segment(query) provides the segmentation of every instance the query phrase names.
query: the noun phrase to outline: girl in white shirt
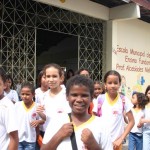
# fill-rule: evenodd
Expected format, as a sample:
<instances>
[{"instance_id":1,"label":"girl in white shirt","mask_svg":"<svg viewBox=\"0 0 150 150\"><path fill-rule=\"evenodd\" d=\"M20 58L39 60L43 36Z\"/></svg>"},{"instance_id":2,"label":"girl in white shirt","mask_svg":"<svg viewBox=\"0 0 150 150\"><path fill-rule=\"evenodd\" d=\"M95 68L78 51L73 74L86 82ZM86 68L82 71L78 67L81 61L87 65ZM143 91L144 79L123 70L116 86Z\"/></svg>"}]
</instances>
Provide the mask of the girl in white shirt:
<instances>
[{"instance_id":1,"label":"girl in white shirt","mask_svg":"<svg viewBox=\"0 0 150 150\"><path fill-rule=\"evenodd\" d=\"M45 74L44 74L43 70L39 73L37 83L38 83L38 87L39 88L35 89L35 102L39 103L40 104L44 103L43 102L44 95L47 90L48 92L49 87L48 83L45 78Z\"/></svg>"},{"instance_id":2,"label":"girl in white shirt","mask_svg":"<svg viewBox=\"0 0 150 150\"><path fill-rule=\"evenodd\" d=\"M39 73L37 83L38 84L38 88L36 89L35 90L35 102L39 104L39 105L43 105L44 98L45 92L47 92L49 88L48 84L45 78L45 74L44 74L43 70ZM40 125L40 134L43 138L45 131L45 126L47 125L44 124L42 125Z\"/></svg>"},{"instance_id":3,"label":"girl in white shirt","mask_svg":"<svg viewBox=\"0 0 150 150\"><path fill-rule=\"evenodd\" d=\"M98 81L94 81L94 93L92 102L90 104L89 111L88 109L89 114L92 114L93 112L94 105L97 105L97 98L100 94L104 94L105 93L104 84L101 82L97 80Z\"/></svg>"},{"instance_id":4,"label":"girl in white shirt","mask_svg":"<svg viewBox=\"0 0 150 150\"><path fill-rule=\"evenodd\" d=\"M131 108L134 117L135 123L135 124L131 130L129 134L129 141L128 150L132 150L134 149L138 150L142 150L143 143L143 139L142 132L143 134L142 127L141 125L140 127L140 119L144 117L144 110L146 103L146 97L143 93L135 92L132 96L132 101L131 99L133 106L132 110Z\"/></svg>"},{"instance_id":5,"label":"girl in white shirt","mask_svg":"<svg viewBox=\"0 0 150 150\"><path fill-rule=\"evenodd\" d=\"M9 99L14 103L15 103L19 101L19 97L17 91L10 88L14 87L13 86L13 80L10 75L6 75L6 81L5 86L6 84L4 95L8 97L8 99Z\"/></svg>"},{"instance_id":6,"label":"girl in white shirt","mask_svg":"<svg viewBox=\"0 0 150 150\"><path fill-rule=\"evenodd\" d=\"M47 64L43 69L45 76L45 78L48 83L50 89L45 93L44 97L44 101L43 105L39 106L37 109L37 111L42 118L45 119L46 119L46 124L48 124L48 123L52 117L54 117L57 113L70 112L71 110L69 106L68 101L66 99L66 89L61 86L62 81L63 83L64 77L62 73L62 70L60 66L56 64ZM44 114L42 113L44 110Z\"/></svg>"},{"instance_id":7,"label":"girl in white shirt","mask_svg":"<svg viewBox=\"0 0 150 150\"><path fill-rule=\"evenodd\" d=\"M105 124L106 128L110 131L113 145L114 146L114 150L121 150L122 148L122 142L126 137L134 125L134 120L133 115L131 111L132 105L128 98L124 96L123 99L119 93L118 93L121 83L121 78L120 74L116 71L115 70L111 70L107 72L104 77L104 82L105 88L107 92L103 95L99 95L97 99L98 99L98 103L96 107L94 107L93 112L97 115L99 115L99 108L101 105L101 117L103 121ZM125 110L126 114L126 115L129 121L128 125L127 126L124 131L124 115L123 113ZM102 104L99 103L102 98L103 96L103 100L104 100Z\"/></svg>"}]
</instances>

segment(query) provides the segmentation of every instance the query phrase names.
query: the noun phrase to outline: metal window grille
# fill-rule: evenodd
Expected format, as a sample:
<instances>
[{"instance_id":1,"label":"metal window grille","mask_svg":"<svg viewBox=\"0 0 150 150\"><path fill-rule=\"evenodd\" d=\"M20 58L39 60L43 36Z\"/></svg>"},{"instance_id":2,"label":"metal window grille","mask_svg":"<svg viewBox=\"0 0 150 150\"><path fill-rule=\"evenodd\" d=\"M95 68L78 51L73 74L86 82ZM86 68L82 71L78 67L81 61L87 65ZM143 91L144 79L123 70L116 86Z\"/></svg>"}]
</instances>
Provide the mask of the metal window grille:
<instances>
[{"instance_id":1,"label":"metal window grille","mask_svg":"<svg viewBox=\"0 0 150 150\"><path fill-rule=\"evenodd\" d=\"M20 79L27 81L33 82L35 85L36 73L36 30L39 29L74 35L78 36L78 68L86 68L90 70L91 76L92 79L101 80L104 71L105 65L104 36L104 22L98 19L90 17L70 11L55 7L44 4L30 0L1 0L0 3L0 66L8 73L13 77L14 83L17 83L17 80Z\"/></svg>"}]
</instances>

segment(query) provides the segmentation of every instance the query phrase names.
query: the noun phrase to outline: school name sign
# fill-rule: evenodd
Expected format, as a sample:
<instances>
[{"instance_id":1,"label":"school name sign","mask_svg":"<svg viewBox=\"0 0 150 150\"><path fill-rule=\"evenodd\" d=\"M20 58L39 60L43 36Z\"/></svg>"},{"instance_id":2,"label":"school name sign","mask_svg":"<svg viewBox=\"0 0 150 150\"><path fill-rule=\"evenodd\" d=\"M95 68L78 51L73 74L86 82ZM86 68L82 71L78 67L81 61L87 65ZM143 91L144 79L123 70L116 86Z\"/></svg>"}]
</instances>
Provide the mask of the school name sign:
<instances>
[{"instance_id":1,"label":"school name sign","mask_svg":"<svg viewBox=\"0 0 150 150\"><path fill-rule=\"evenodd\" d=\"M116 56L117 54L118 61L117 61L115 66L116 70L124 71L137 72L145 72L150 73L150 50L149 52L147 51L143 51L135 50L131 48L131 49L121 47L118 45L117 44L117 49L113 50L113 52Z\"/></svg>"}]
</instances>

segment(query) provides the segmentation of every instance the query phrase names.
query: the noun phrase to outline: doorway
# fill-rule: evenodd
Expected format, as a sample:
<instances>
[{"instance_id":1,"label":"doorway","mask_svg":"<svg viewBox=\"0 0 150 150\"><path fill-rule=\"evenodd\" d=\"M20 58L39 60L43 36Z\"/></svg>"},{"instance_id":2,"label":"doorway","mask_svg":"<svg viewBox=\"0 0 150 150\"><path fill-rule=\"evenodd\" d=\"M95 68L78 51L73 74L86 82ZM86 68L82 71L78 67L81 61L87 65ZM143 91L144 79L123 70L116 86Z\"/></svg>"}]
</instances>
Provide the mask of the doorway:
<instances>
[{"instance_id":1,"label":"doorway","mask_svg":"<svg viewBox=\"0 0 150 150\"><path fill-rule=\"evenodd\" d=\"M58 32L49 31L40 29L37 29L36 44L37 66L37 73L39 73L39 72L46 64L53 63L59 64L60 66L66 68L66 70L71 69L75 72L78 68L78 37L76 36L71 35Z\"/></svg>"}]
</instances>

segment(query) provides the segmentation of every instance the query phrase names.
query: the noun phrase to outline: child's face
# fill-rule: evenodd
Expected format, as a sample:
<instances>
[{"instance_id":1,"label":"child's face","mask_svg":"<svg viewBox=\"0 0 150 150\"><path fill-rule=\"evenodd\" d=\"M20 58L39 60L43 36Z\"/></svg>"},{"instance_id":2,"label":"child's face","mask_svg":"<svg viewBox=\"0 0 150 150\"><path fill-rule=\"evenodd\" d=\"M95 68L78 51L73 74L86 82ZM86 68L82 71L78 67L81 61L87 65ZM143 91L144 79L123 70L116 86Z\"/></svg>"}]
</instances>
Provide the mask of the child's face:
<instances>
[{"instance_id":1,"label":"child's face","mask_svg":"<svg viewBox=\"0 0 150 150\"><path fill-rule=\"evenodd\" d=\"M48 83L44 75L43 75L41 79L41 86L43 86L48 88Z\"/></svg>"},{"instance_id":2,"label":"child's face","mask_svg":"<svg viewBox=\"0 0 150 150\"><path fill-rule=\"evenodd\" d=\"M147 96L150 100L150 89L147 93Z\"/></svg>"},{"instance_id":3,"label":"child's face","mask_svg":"<svg viewBox=\"0 0 150 150\"><path fill-rule=\"evenodd\" d=\"M84 70L80 72L80 75L87 76L85 77L90 77L89 74L89 72L85 70Z\"/></svg>"},{"instance_id":4,"label":"child's face","mask_svg":"<svg viewBox=\"0 0 150 150\"><path fill-rule=\"evenodd\" d=\"M118 91L120 87L120 84L118 76L114 75L109 75L107 78L105 85L106 89L109 94L116 94Z\"/></svg>"},{"instance_id":5,"label":"child's face","mask_svg":"<svg viewBox=\"0 0 150 150\"><path fill-rule=\"evenodd\" d=\"M31 91L31 89L27 87L23 87L21 90L20 94L22 101L24 101L25 104L31 103L33 99L34 95Z\"/></svg>"},{"instance_id":6,"label":"child's face","mask_svg":"<svg viewBox=\"0 0 150 150\"><path fill-rule=\"evenodd\" d=\"M137 105L138 101L137 100L137 95L135 93L132 97L131 101L133 105Z\"/></svg>"},{"instance_id":7,"label":"child's face","mask_svg":"<svg viewBox=\"0 0 150 150\"><path fill-rule=\"evenodd\" d=\"M6 89L10 89L12 84L12 81L9 79L7 79L5 85L6 85Z\"/></svg>"},{"instance_id":8,"label":"child's face","mask_svg":"<svg viewBox=\"0 0 150 150\"><path fill-rule=\"evenodd\" d=\"M73 85L70 89L69 93L67 97L67 99L69 102L70 107L72 108L72 112L75 114L77 114L84 115L88 113L88 109L91 101L91 97L89 89L86 87L85 86Z\"/></svg>"},{"instance_id":9,"label":"child's face","mask_svg":"<svg viewBox=\"0 0 150 150\"><path fill-rule=\"evenodd\" d=\"M47 81L50 88L51 89L55 89L59 87L63 79L61 78L63 77L60 77L58 69L57 69L53 67L49 67L51 68L47 68L46 71L46 81Z\"/></svg>"},{"instance_id":10,"label":"child's face","mask_svg":"<svg viewBox=\"0 0 150 150\"><path fill-rule=\"evenodd\" d=\"M1 77L0 78L0 97L3 96L4 88L5 90L5 85Z\"/></svg>"},{"instance_id":11,"label":"child's face","mask_svg":"<svg viewBox=\"0 0 150 150\"><path fill-rule=\"evenodd\" d=\"M70 71L68 74L69 77L72 77L73 75L72 71L71 73Z\"/></svg>"},{"instance_id":12,"label":"child's face","mask_svg":"<svg viewBox=\"0 0 150 150\"><path fill-rule=\"evenodd\" d=\"M99 97L97 96L103 92L102 86L99 84L94 84L94 97Z\"/></svg>"}]
</instances>

